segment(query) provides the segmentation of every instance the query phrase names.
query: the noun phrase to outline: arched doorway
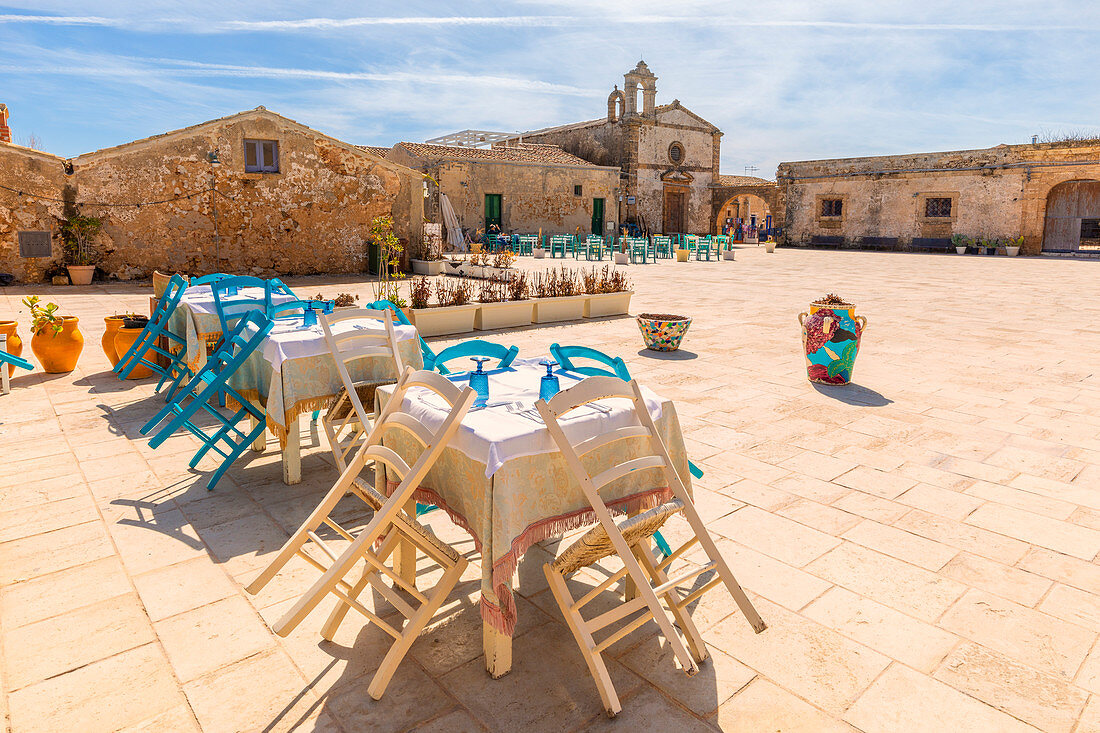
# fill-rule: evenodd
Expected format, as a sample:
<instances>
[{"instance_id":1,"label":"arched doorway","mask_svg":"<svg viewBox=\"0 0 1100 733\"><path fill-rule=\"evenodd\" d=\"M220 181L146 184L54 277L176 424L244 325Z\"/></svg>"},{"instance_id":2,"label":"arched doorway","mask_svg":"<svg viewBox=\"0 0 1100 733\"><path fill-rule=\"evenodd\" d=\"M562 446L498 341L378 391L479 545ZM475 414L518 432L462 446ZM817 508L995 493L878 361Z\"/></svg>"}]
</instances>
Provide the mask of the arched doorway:
<instances>
[{"instance_id":1,"label":"arched doorway","mask_svg":"<svg viewBox=\"0 0 1100 733\"><path fill-rule=\"evenodd\" d=\"M739 227L742 234L748 237L750 232L754 231L762 236L774 226L773 218L768 203L758 195L743 193L730 198L720 206L717 213L715 231L721 234L731 233L736 234Z\"/></svg>"},{"instance_id":2,"label":"arched doorway","mask_svg":"<svg viewBox=\"0 0 1100 733\"><path fill-rule=\"evenodd\" d=\"M1063 252L1073 252L1081 250L1100 250L1100 181L1090 180L1075 180L1061 183L1053 187L1047 197L1042 251Z\"/></svg>"}]
</instances>

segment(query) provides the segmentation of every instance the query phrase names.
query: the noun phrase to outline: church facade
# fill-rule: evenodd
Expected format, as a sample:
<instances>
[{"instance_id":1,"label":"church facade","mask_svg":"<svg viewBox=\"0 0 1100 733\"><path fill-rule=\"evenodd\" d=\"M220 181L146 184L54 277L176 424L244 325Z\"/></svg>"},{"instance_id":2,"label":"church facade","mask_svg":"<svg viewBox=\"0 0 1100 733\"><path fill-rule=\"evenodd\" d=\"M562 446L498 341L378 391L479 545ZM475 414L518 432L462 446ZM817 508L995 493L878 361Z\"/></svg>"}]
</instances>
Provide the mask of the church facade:
<instances>
[{"instance_id":1,"label":"church facade","mask_svg":"<svg viewBox=\"0 0 1100 733\"><path fill-rule=\"evenodd\" d=\"M641 60L635 68L624 75L624 89L615 88L608 97L606 117L532 131L497 144L542 143L558 145L567 152L600 166L612 166L620 168L620 184L614 201L615 209L605 213L605 233L612 233L618 225L632 224L650 232L708 234L713 228L712 190L719 184L719 158L722 132L714 125L689 110L676 100L664 105L656 105L656 77Z\"/></svg>"}]
</instances>

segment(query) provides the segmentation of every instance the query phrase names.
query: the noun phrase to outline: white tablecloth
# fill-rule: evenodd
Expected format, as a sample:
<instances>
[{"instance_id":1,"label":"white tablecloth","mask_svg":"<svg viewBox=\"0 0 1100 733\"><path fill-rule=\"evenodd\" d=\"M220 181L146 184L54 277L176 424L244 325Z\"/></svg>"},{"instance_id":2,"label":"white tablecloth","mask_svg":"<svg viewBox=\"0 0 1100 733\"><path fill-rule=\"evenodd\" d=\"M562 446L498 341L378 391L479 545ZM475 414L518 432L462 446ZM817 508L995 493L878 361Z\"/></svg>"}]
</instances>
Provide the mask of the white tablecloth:
<instances>
[{"instance_id":1,"label":"white tablecloth","mask_svg":"<svg viewBox=\"0 0 1100 733\"><path fill-rule=\"evenodd\" d=\"M207 314L216 315L216 309L211 287L210 285L189 286L181 298L181 305L187 305L194 314ZM238 293L230 297L234 300L248 299L264 302L266 289L258 287L247 287L238 289ZM295 296L281 293L274 293L271 300L275 305L295 300Z\"/></svg>"},{"instance_id":2,"label":"white tablecloth","mask_svg":"<svg viewBox=\"0 0 1100 733\"><path fill-rule=\"evenodd\" d=\"M486 465L485 476L490 477L509 460L523 456L558 452L557 447L534 407L546 368L538 363L550 357L516 359L509 368L489 370L489 397L486 406L471 409L450 445L474 460ZM635 424L630 416L629 404L622 400L605 400L577 409L562 420L563 431L574 443L610 430ZM402 407L433 430L439 427L447 412L446 403L437 395L425 389L418 388L409 390ZM643 386L642 393L653 420L660 419L664 400ZM554 368L562 391L574 385L585 376ZM468 373L447 376L462 386L468 385ZM391 387L382 387L385 392L393 391Z\"/></svg>"},{"instance_id":3,"label":"white tablecloth","mask_svg":"<svg viewBox=\"0 0 1100 733\"><path fill-rule=\"evenodd\" d=\"M324 339L323 327L318 323L308 327L304 327L302 316L277 319L263 346L263 356L271 365L274 371L280 371L283 363L288 360L328 355L330 351ZM381 333L384 329L380 322L370 319L350 319L336 323L332 332L337 335L354 330L367 330ZM417 339L418 332L412 325L394 325L398 342ZM317 318L324 317L319 313Z\"/></svg>"}]
</instances>

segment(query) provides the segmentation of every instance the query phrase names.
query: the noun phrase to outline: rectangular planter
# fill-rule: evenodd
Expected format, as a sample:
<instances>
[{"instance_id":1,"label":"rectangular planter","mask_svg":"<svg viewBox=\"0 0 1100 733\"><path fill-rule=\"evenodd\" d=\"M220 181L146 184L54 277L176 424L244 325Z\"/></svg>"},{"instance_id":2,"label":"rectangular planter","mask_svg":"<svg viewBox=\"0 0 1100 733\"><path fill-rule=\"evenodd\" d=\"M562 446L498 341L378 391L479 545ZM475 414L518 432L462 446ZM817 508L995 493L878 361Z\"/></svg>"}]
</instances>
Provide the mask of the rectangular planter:
<instances>
[{"instance_id":1,"label":"rectangular planter","mask_svg":"<svg viewBox=\"0 0 1100 733\"><path fill-rule=\"evenodd\" d=\"M534 298L533 323L543 323L581 319L589 296L585 295L570 296L549 298Z\"/></svg>"},{"instance_id":2,"label":"rectangular planter","mask_svg":"<svg viewBox=\"0 0 1100 733\"><path fill-rule=\"evenodd\" d=\"M726 261L735 261L735 250L731 249L727 250L723 250L722 255L722 259Z\"/></svg>"},{"instance_id":3,"label":"rectangular planter","mask_svg":"<svg viewBox=\"0 0 1100 733\"><path fill-rule=\"evenodd\" d=\"M584 317L599 317L624 314L628 314L630 301L633 291L590 295L584 307Z\"/></svg>"},{"instance_id":4,"label":"rectangular planter","mask_svg":"<svg viewBox=\"0 0 1100 733\"><path fill-rule=\"evenodd\" d=\"M444 270L444 262L441 260L426 261L424 260L412 259L411 262L414 275L434 276L442 274Z\"/></svg>"},{"instance_id":5,"label":"rectangular planter","mask_svg":"<svg viewBox=\"0 0 1100 733\"><path fill-rule=\"evenodd\" d=\"M533 247L532 251L533 257L537 259L541 259L546 257L547 251L544 247Z\"/></svg>"},{"instance_id":6,"label":"rectangular planter","mask_svg":"<svg viewBox=\"0 0 1100 733\"><path fill-rule=\"evenodd\" d=\"M689 258L690 251L687 249L675 249L676 262L687 262Z\"/></svg>"},{"instance_id":7,"label":"rectangular planter","mask_svg":"<svg viewBox=\"0 0 1100 733\"><path fill-rule=\"evenodd\" d=\"M534 303L531 299L523 301L510 301L495 303L483 303L479 305L474 324L475 330L489 330L522 327L530 325L532 321Z\"/></svg>"},{"instance_id":8,"label":"rectangular planter","mask_svg":"<svg viewBox=\"0 0 1100 733\"><path fill-rule=\"evenodd\" d=\"M474 320L478 307L477 303L468 305L417 309L411 310L412 322L422 337L463 333L472 331L474 327Z\"/></svg>"}]
</instances>

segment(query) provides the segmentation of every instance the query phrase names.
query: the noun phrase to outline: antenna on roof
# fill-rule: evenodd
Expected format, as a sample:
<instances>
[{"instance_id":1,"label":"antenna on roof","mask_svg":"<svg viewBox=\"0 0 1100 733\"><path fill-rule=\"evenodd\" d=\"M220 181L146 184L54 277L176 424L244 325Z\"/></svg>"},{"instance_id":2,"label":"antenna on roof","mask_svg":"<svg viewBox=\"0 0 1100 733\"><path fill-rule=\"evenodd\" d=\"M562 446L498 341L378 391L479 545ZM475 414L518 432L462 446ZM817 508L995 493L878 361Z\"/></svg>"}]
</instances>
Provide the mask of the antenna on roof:
<instances>
[{"instance_id":1,"label":"antenna on roof","mask_svg":"<svg viewBox=\"0 0 1100 733\"><path fill-rule=\"evenodd\" d=\"M749 175L753 174L759 170L755 165L748 165L744 167L745 172Z\"/></svg>"}]
</instances>

